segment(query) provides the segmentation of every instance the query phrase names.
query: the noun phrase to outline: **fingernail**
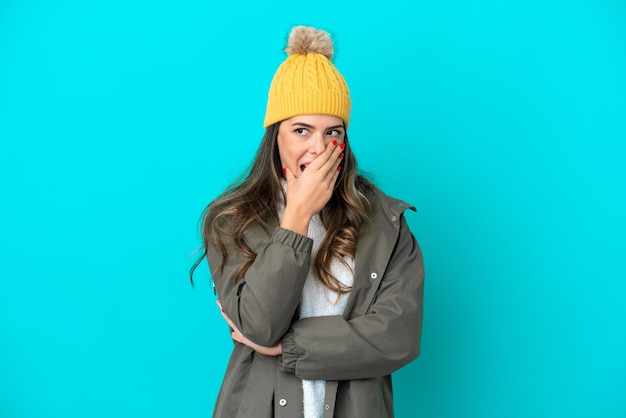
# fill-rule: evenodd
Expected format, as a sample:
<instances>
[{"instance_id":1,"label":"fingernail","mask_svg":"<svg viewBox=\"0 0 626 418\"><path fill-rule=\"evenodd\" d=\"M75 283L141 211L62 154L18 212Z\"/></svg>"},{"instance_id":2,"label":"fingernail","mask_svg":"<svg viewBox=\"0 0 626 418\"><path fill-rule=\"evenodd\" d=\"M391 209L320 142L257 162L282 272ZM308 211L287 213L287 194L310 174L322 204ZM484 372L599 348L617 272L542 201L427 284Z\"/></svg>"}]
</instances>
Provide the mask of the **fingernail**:
<instances>
[{"instance_id":1,"label":"fingernail","mask_svg":"<svg viewBox=\"0 0 626 418\"><path fill-rule=\"evenodd\" d=\"M343 143L339 145L342 150L345 148L345 144Z\"/></svg>"},{"instance_id":2,"label":"fingernail","mask_svg":"<svg viewBox=\"0 0 626 418\"><path fill-rule=\"evenodd\" d=\"M337 141L335 140L333 140L332 143L333 145L337 145Z\"/></svg>"},{"instance_id":3,"label":"fingernail","mask_svg":"<svg viewBox=\"0 0 626 418\"><path fill-rule=\"evenodd\" d=\"M224 309L222 309L221 312L224 313L225 313Z\"/></svg>"},{"instance_id":4,"label":"fingernail","mask_svg":"<svg viewBox=\"0 0 626 418\"><path fill-rule=\"evenodd\" d=\"M288 169L284 168L282 170L285 175L287 171L287 170Z\"/></svg>"},{"instance_id":5,"label":"fingernail","mask_svg":"<svg viewBox=\"0 0 626 418\"><path fill-rule=\"evenodd\" d=\"M341 166L338 166L337 169L337 171L341 171Z\"/></svg>"},{"instance_id":6,"label":"fingernail","mask_svg":"<svg viewBox=\"0 0 626 418\"><path fill-rule=\"evenodd\" d=\"M343 152L339 155L339 159L342 159L344 157L344 153Z\"/></svg>"}]
</instances>

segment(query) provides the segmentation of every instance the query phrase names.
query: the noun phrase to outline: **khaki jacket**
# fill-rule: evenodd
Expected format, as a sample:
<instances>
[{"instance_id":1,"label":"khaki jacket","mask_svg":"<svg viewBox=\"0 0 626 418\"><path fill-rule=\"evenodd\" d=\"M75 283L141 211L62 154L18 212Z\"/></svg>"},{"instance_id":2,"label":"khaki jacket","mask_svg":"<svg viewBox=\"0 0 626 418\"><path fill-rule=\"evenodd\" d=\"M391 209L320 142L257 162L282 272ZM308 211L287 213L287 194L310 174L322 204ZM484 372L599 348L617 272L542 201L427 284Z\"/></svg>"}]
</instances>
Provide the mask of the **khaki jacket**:
<instances>
[{"instance_id":1,"label":"khaki jacket","mask_svg":"<svg viewBox=\"0 0 626 418\"><path fill-rule=\"evenodd\" d=\"M243 344L235 343L214 411L214 418L240 418L302 417L303 412L301 379L327 380L324 418L336 417L343 418L393 417L391 373L415 359L419 354L422 319L424 271L421 252L402 215L409 205L376 191L367 196L372 205L371 220L362 229L356 250L354 283L343 315L298 319L298 306L311 261L312 239L274 225L264 227L258 224L246 231L245 241L258 255L242 280L235 284L234 275L246 259L231 249L222 276L213 279L224 310L246 337L262 346L274 346L281 341L283 354L277 357L262 356ZM216 248L208 248L207 257L211 271L215 271L222 258Z\"/></svg>"}]
</instances>

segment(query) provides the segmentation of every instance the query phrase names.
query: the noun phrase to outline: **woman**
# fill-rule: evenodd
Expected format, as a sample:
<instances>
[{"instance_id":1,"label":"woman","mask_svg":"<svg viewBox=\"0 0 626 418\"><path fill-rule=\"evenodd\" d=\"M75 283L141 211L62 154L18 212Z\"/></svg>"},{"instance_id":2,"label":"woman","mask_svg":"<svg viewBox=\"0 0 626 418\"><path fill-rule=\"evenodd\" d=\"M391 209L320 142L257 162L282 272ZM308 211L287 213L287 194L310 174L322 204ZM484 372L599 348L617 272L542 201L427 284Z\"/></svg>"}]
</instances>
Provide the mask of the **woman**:
<instances>
[{"instance_id":1,"label":"woman","mask_svg":"<svg viewBox=\"0 0 626 418\"><path fill-rule=\"evenodd\" d=\"M423 269L421 252L403 216L408 204L388 197L359 174L347 135L351 103L346 82L331 62L333 44L326 32L303 26L292 29L286 50L289 56L278 69L270 86L265 121L266 132L250 171L206 208L203 218L204 255L208 261L219 298L218 303L231 329L235 344L214 411L214 417L342 417L393 417L391 373L418 357L422 319Z\"/></svg>"}]
</instances>

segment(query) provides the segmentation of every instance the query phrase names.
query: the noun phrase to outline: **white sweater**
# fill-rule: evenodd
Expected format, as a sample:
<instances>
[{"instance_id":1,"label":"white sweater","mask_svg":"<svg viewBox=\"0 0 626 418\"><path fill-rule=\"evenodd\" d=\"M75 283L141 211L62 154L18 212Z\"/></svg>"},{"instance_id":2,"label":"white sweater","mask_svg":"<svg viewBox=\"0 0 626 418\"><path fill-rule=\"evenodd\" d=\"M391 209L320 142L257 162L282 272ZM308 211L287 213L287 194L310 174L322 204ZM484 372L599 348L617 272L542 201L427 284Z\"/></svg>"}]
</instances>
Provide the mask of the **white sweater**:
<instances>
[{"instance_id":1,"label":"white sweater","mask_svg":"<svg viewBox=\"0 0 626 418\"><path fill-rule=\"evenodd\" d=\"M311 263L311 267L304 285L300 307L300 318L322 316L341 315L345 309L349 293L343 294L337 299L337 293L323 286L315 276L312 269L314 263ZM302 380L303 396L303 412L304 418L322 418L324 413L325 380ZM335 258L331 263L331 272L340 282L347 286L352 286L353 278L354 260L350 257L346 259L350 269ZM313 260L325 235L326 230L317 214L310 220L307 236L313 240L312 258ZM284 211L284 206L280 205L277 216L281 219Z\"/></svg>"}]
</instances>

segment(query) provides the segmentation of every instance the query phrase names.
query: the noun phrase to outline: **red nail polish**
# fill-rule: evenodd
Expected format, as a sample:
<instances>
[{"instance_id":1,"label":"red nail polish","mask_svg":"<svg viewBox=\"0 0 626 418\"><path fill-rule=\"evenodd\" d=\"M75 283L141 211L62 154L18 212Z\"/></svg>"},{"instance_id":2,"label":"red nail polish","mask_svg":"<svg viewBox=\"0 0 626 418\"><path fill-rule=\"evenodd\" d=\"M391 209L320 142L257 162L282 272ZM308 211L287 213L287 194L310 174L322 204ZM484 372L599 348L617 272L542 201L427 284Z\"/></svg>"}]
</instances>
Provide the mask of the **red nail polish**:
<instances>
[{"instance_id":1,"label":"red nail polish","mask_svg":"<svg viewBox=\"0 0 626 418\"><path fill-rule=\"evenodd\" d=\"M345 148L345 143L344 145L343 143L339 145L342 150Z\"/></svg>"},{"instance_id":2,"label":"red nail polish","mask_svg":"<svg viewBox=\"0 0 626 418\"><path fill-rule=\"evenodd\" d=\"M284 168L282 170L285 175L287 171L287 170L288 169Z\"/></svg>"},{"instance_id":3,"label":"red nail polish","mask_svg":"<svg viewBox=\"0 0 626 418\"><path fill-rule=\"evenodd\" d=\"M333 145L337 145L337 141L335 140L333 140L332 143Z\"/></svg>"},{"instance_id":4,"label":"red nail polish","mask_svg":"<svg viewBox=\"0 0 626 418\"><path fill-rule=\"evenodd\" d=\"M343 152L339 155L339 159L342 159L344 157L344 153Z\"/></svg>"},{"instance_id":5,"label":"red nail polish","mask_svg":"<svg viewBox=\"0 0 626 418\"><path fill-rule=\"evenodd\" d=\"M337 171L341 171L341 166L338 166L337 169Z\"/></svg>"}]
</instances>

